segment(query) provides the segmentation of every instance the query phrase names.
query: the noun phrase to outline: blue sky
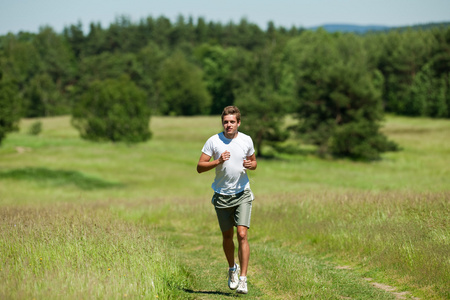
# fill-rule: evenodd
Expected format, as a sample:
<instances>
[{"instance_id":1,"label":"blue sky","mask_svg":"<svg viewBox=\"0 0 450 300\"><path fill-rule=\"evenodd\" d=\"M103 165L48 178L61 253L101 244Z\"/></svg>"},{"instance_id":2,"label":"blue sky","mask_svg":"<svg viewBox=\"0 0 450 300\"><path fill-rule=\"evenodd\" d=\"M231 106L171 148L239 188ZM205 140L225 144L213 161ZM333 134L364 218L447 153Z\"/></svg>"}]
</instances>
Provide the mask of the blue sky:
<instances>
[{"instance_id":1,"label":"blue sky","mask_svg":"<svg viewBox=\"0 0 450 300\"><path fill-rule=\"evenodd\" d=\"M86 30L90 22L100 22L105 29L117 16L126 15L135 23L149 16L158 17L163 15L174 21L178 15L197 17L203 17L208 21L212 21L226 23L230 21L237 22L244 17L250 22L255 23L265 30L268 21L273 21L276 26L292 27L309 27L332 23L339 24L404 26L434 22L450 21L450 0L278 0L274 1L264 0L148 0L79 0L75 1L53 0L0 0L0 36L9 32L17 33L21 31L38 32L40 26L49 25L57 32L61 32L65 26L75 24L80 20Z\"/></svg>"}]
</instances>

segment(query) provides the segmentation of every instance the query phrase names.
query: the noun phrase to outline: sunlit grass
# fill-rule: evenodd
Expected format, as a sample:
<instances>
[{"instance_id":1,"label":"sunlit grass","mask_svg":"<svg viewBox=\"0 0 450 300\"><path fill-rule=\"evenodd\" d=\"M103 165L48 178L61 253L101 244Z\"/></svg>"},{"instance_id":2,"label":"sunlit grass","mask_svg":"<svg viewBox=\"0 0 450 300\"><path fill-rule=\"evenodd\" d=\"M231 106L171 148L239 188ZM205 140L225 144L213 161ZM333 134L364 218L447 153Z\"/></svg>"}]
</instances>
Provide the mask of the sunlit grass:
<instances>
[{"instance_id":1,"label":"sunlit grass","mask_svg":"<svg viewBox=\"0 0 450 300\"><path fill-rule=\"evenodd\" d=\"M0 257L0 295L2 299L63 298L67 299L100 298L116 299L125 297L138 298L167 298L173 295L174 287L180 289L185 285L186 277L164 242L156 239L148 229L113 218L106 205L86 205L82 207L69 204L59 204L51 207L43 207L36 205L1 208Z\"/></svg>"},{"instance_id":2,"label":"sunlit grass","mask_svg":"<svg viewBox=\"0 0 450 300\"><path fill-rule=\"evenodd\" d=\"M5 178L0 187L4 203L31 202L38 194L41 202L68 201L75 198L88 201L101 198L121 199L126 198L173 197L180 195L187 197L208 196L210 191L205 188L205 181L212 181L212 174L197 175L195 169L201 148L207 137L219 131L220 125L218 117L185 117L175 118L153 117L151 123L154 138L146 143L135 145L104 143L91 143L80 139L75 129L71 128L69 117L43 119L43 130L39 136L27 135L27 129L35 120L24 120L21 125L21 133L10 133L0 149L0 172L11 172L15 170L38 169L48 172L77 172L80 178L94 178L118 185L109 189L96 189L86 192L74 186L64 185L48 187L32 181L21 181ZM254 191L260 194L276 194L280 191L298 193L307 190L368 190L441 191L449 189L450 163L450 140L450 122L441 120L397 118L390 117L386 125L385 132L402 147L403 151L384 154L383 160L371 163L361 163L344 160L326 161L310 155L285 155L273 160L260 160L258 171L251 174Z\"/></svg>"},{"instance_id":3,"label":"sunlit grass","mask_svg":"<svg viewBox=\"0 0 450 300\"><path fill-rule=\"evenodd\" d=\"M405 281L414 286L420 286L425 290L434 290L427 297L432 298L437 295L449 295L448 284L450 280L450 263L449 259L450 247L450 192L438 193L366 192L355 192L347 193L326 192L322 193L306 193L302 195L286 195L282 197L261 199L260 205L255 208L254 216L255 238L264 239L269 243L279 242L299 253L313 251L326 255L332 254L336 257L366 270L381 270L393 277L400 278L399 282ZM269 223L263 220L274 220Z\"/></svg>"},{"instance_id":4,"label":"sunlit grass","mask_svg":"<svg viewBox=\"0 0 450 300\"><path fill-rule=\"evenodd\" d=\"M450 267L449 255L450 251L450 192L428 193L419 193L388 191L378 192L308 191L300 194L283 193L269 196L257 196L252 214L252 226L249 232L252 250L251 279L253 283L271 282L271 286L263 293L276 299L278 295L312 298L338 298L342 296L360 299L383 299L382 295L370 295L370 291L349 280L355 276L376 278L377 281L396 286L399 292L404 291L428 299L445 299L449 297ZM215 241L217 254L220 255L220 241L212 206L205 200L204 204L192 200L180 200L147 210L145 203L136 203L135 207L121 207L118 211L121 218L136 222L142 222L159 228L162 234L173 235L173 239L186 246L192 244L201 247ZM335 269L340 262L353 270L352 275ZM191 243L184 240L184 234L195 232ZM197 259L209 262L204 253L199 251ZM329 264L315 260L310 256L324 258ZM197 257L193 253L190 260Z\"/></svg>"}]
</instances>

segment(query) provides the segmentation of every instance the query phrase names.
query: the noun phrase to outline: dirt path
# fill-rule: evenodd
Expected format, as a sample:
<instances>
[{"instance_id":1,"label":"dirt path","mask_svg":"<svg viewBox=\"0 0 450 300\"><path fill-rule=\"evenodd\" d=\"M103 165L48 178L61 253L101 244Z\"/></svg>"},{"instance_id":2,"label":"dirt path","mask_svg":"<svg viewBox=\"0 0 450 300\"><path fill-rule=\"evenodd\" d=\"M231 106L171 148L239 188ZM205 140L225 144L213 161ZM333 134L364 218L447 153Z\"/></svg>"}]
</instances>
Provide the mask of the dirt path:
<instances>
[{"instance_id":1,"label":"dirt path","mask_svg":"<svg viewBox=\"0 0 450 300\"><path fill-rule=\"evenodd\" d=\"M415 297L411 295L411 293L407 291L399 292L398 292L396 287L390 286L388 285L375 282L374 282L372 278L363 278L367 281L370 282L371 285L384 291L392 293L395 297L397 299L410 299L419 300L420 298Z\"/></svg>"}]
</instances>

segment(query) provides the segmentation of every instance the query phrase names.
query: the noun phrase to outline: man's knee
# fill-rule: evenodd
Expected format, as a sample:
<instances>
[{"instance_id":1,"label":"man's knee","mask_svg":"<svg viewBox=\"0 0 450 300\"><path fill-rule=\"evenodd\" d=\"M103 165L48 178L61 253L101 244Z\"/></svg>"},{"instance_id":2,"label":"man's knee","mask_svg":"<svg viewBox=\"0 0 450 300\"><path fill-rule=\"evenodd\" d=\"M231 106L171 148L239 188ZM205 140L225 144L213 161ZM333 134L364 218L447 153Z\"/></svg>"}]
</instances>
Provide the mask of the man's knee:
<instances>
[{"instance_id":1,"label":"man's knee","mask_svg":"<svg viewBox=\"0 0 450 300\"><path fill-rule=\"evenodd\" d=\"M244 226L238 226L237 234L238 240L247 240L247 234L248 228Z\"/></svg>"}]
</instances>

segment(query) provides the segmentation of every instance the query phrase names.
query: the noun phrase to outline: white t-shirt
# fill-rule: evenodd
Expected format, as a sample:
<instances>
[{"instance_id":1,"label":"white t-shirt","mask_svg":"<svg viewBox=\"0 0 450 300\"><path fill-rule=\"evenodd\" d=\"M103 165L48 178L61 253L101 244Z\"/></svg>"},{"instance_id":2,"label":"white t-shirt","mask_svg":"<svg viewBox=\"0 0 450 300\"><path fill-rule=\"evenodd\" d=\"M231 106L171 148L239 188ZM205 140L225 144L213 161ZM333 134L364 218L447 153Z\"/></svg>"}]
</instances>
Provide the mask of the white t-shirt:
<instances>
[{"instance_id":1,"label":"white t-shirt","mask_svg":"<svg viewBox=\"0 0 450 300\"><path fill-rule=\"evenodd\" d=\"M212 185L212 189L219 194L228 195L236 194L250 187L249 180L246 170L243 165L243 161L249 156L253 155L255 151L251 137L240 132L238 134L234 139L229 139L225 137L223 132L222 132L209 138L206 142L202 150L202 152L209 156L213 157L214 160L218 159L223 152L227 150L230 152L230 159L222 164L218 165L215 169L216 174L215 179Z\"/></svg>"}]
</instances>

